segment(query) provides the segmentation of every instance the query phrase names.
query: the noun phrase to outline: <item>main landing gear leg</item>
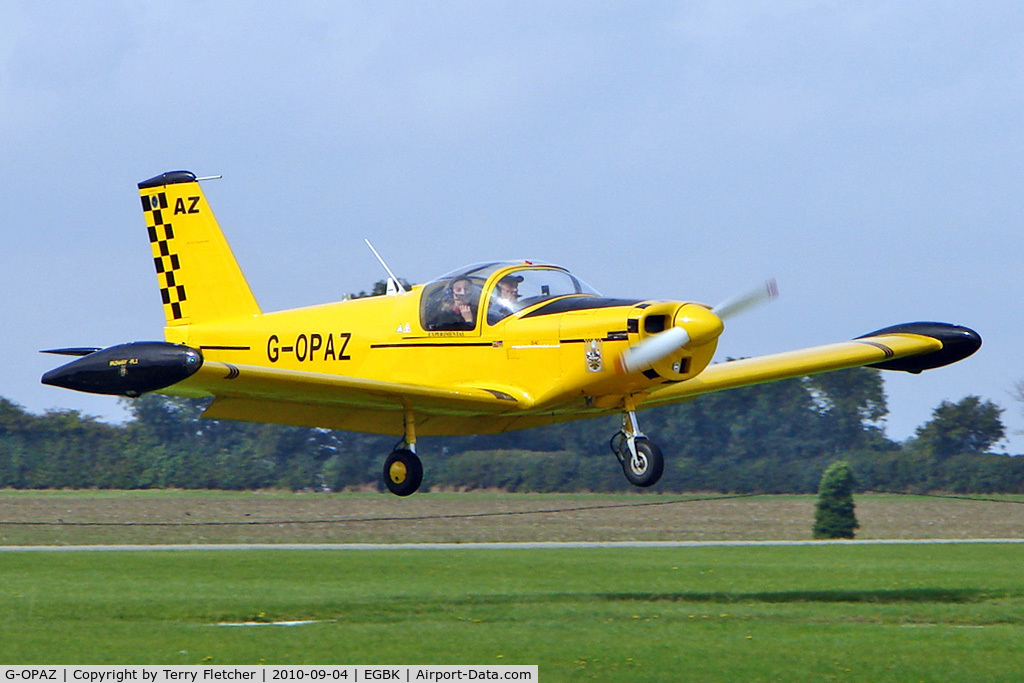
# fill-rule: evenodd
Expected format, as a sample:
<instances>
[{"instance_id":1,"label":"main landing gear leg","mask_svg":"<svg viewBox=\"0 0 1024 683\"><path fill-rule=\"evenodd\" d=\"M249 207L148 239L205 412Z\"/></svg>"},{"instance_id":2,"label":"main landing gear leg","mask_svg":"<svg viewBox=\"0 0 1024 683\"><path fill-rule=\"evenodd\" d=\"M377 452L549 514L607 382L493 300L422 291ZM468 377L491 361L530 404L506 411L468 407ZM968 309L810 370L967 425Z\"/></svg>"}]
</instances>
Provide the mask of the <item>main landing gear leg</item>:
<instances>
[{"instance_id":1,"label":"main landing gear leg","mask_svg":"<svg viewBox=\"0 0 1024 683\"><path fill-rule=\"evenodd\" d=\"M406 409L404 417L404 436L385 461L383 474L385 484L392 493L399 496L408 496L417 491L422 481L423 471L422 464L415 452L415 444L416 440L414 415L411 409Z\"/></svg>"},{"instance_id":2,"label":"main landing gear leg","mask_svg":"<svg viewBox=\"0 0 1024 683\"><path fill-rule=\"evenodd\" d=\"M657 483L663 473L664 463L663 456L658 446L648 440L639 428L635 412L635 404L631 397L626 399L622 416L622 429L611 439L611 448L622 466L625 476L629 482L638 487L649 487Z\"/></svg>"}]
</instances>

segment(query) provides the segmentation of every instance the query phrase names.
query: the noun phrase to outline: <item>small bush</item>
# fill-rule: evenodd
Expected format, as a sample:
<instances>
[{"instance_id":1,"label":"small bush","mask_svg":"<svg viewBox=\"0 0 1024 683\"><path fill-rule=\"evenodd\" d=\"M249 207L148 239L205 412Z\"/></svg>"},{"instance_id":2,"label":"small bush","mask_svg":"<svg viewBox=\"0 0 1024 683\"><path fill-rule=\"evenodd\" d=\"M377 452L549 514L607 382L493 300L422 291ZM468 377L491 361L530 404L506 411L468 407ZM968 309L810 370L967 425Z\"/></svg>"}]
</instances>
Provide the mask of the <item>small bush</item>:
<instances>
[{"instance_id":1,"label":"small bush","mask_svg":"<svg viewBox=\"0 0 1024 683\"><path fill-rule=\"evenodd\" d=\"M855 531L859 526L854 511L855 507L852 494L854 486L854 479L848 463L844 461L837 461L824 470L819 487L819 497L816 508L813 535L815 539L855 538Z\"/></svg>"}]
</instances>

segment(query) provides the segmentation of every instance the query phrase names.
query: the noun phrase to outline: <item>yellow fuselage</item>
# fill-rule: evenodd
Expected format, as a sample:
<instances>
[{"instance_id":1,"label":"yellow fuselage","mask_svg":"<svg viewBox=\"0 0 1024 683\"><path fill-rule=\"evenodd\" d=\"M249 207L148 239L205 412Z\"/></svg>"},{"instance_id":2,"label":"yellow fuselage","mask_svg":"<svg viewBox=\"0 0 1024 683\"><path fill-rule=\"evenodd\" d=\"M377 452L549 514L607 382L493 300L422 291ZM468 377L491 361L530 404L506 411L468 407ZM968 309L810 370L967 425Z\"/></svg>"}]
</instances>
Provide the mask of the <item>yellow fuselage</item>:
<instances>
[{"instance_id":1,"label":"yellow fuselage","mask_svg":"<svg viewBox=\"0 0 1024 683\"><path fill-rule=\"evenodd\" d=\"M639 403L645 390L697 376L711 361L722 324L701 304L653 301L635 302L580 295L544 300L490 325L486 321L486 310L482 310L472 330L428 331L421 325L421 285L405 293L359 299L211 323L166 328L167 340L199 349L208 361L436 386L481 388L510 395L508 415L515 418L515 426L497 419L464 419L465 426L452 428L452 421L434 421L441 433L480 433L545 424L580 417L580 411L596 414L622 411L625 396L636 395ZM629 346L674 324L685 317L691 330L695 319L704 323L704 334L679 352L658 362L647 373L624 376L616 362ZM401 423L394 416L385 427L363 422L364 430L400 433ZM488 281L491 286L507 271L498 271ZM435 432L427 426L421 433Z\"/></svg>"}]
</instances>

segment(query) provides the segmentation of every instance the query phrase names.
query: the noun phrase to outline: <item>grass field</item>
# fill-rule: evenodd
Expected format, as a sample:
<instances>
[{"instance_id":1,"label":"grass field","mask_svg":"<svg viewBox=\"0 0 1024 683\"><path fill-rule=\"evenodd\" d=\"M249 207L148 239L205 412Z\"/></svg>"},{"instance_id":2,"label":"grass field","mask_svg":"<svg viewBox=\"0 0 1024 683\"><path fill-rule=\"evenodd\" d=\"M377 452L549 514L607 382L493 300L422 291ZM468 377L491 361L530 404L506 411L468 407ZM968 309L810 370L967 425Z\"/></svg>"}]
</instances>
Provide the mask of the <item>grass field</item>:
<instances>
[{"instance_id":1,"label":"grass field","mask_svg":"<svg viewBox=\"0 0 1024 683\"><path fill-rule=\"evenodd\" d=\"M159 663L538 664L543 681L680 681L864 680L883 681L1019 680L1024 666L1024 544L846 545L613 549L306 551L144 552L0 553L0 663ZM251 541L484 540L566 539L609 540L650 535L679 538L700 534L809 537L813 497L787 497L610 508L521 515L310 525L334 536L310 538L304 525L242 527L227 533L215 527L0 527L5 543L100 543L129 534L138 542L196 542L213 533L237 534ZM589 497L477 495L421 496L397 504L389 496L295 496L284 494L1 493L0 522L20 514L65 516L82 521L130 522L145 510L151 522L186 517L214 520L231 510L269 521L298 515L386 517L597 506L656 500L658 496ZM880 497L857 501L864 530L900 525L944 535L1021 536L1020 505ZM311 621L297 626L273 625L274 621ZM260 626L224 626L253 621Z\"/></svg>"}]
</instances>

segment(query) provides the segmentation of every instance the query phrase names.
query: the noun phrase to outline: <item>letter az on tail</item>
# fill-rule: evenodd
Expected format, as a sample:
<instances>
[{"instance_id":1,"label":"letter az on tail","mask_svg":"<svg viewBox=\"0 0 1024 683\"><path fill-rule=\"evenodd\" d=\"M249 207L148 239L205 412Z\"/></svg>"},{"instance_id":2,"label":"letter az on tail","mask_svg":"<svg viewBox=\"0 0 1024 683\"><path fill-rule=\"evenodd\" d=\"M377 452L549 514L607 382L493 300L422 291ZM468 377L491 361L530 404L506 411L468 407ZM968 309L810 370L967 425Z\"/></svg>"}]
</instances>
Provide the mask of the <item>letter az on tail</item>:
<instances>
[{"instance_id":1,"label":"letter az on tail","mask_svg":"<svg viewBox=\"0 0 1024 683\"><path fill-rule=\"evenodd\" d=\"M982 340L972 329L944 323L916 322L887 327L849 341L711 365L726 319L777 296L774 282L714 307L695 302L603 297L566 269L539 261L498 261L468 265L407 290L388 268L388 294L292 310L263 313L237 263L194 174L174 170L138 184L150 248L166 322L163 341L134 342L106 348L68 348L48 352L80 357L43 375L44 383L86 392L134 397L149 392L213 399L203 416L396 435L402 439L385 461L383 479L392 492L403 497L418 490L424 469L416 452L417 436L498 433L614 413L621 414L621 429L612 440L613 451L628 481L641 488L656 484L663 470L663 453L639 428L639 409L687 400L708 392L860 366L916 373L959 361L978 350Z\"/></svg>"}]
</instances>

